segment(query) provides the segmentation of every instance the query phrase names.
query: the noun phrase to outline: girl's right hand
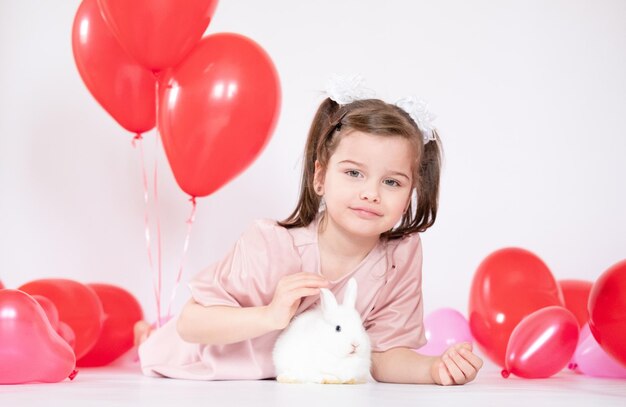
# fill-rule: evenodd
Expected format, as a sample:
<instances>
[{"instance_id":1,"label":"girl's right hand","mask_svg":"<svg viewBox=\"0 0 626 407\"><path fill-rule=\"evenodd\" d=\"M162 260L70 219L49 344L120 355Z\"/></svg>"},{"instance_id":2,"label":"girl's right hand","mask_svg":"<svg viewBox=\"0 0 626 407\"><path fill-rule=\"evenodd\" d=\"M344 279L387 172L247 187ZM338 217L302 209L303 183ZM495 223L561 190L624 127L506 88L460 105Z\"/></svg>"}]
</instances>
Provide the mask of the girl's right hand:
<instances>
[{"instance_id":1,"label":"girl's right hand","mask_svg":"<svg viewBox=\"0 0 626 407\"><path fill-rule=\"evenodd\" d=\"M308 272L301 272L283 277L278 283L271 303L267 306L268 316L270 319L270 324L276 329L284 329L289 323L295 314L299 305L304 297L315 295L319 294L319 289L328 286L328 281L320 275Z\"/></svg>"}]
</instances>

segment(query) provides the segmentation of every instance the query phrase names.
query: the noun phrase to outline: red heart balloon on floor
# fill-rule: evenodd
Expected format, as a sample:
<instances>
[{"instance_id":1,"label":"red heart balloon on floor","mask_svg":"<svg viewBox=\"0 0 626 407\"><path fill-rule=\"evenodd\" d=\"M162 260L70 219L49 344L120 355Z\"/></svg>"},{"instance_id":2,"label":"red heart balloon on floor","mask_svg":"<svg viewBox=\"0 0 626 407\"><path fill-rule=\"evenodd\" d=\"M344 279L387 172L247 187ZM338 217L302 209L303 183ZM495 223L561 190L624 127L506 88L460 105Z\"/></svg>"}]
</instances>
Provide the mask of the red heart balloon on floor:
<instances>
[{"instance_id":1,"label":"red heart balloon on floor","mask_svg":"<svg viewBox=\"0 0 626 407\"><path fill-rule=\"evenodd\" d=\"M0 384L13 384L33 382L58 382L71 375L75 366L75 355L68 343L58 335L51 325L43 309L34 298L22 291L10 289L2 289L0 293Z\"/></svg>"},{"instance_id":2,"label":"red heart balloon on floor","mask_svg":"<svg viewBox=\"0 0 626 407\"><path fill-rule=\"evenodd\" d=\"M605 351L626 367L626 259L614 265L604 272L594 283L589 296L588 308L590 317L589 326L595 339Z\"/></svg>"},{"instance_id":3,"label":"red heart balloon on floor","mask_svg":"<svg viewBox=\"0 0 626 407\"><path fill-rule=\"evenodd\" d=\"M589 314L587 309L588 299L592 286L592 282L581 280L559 280L558 283L563 294L565 307L574 314L581 328L588 322Z\"/></svg>"},{"instance_id":4,"label":"red heart balloon on floor","mask_svg":"<svg viewBox=\"0 0 626 407\"><path fill-rule=\"evenodd\" d=\"M133 344L133 325L144 317L139 303L132 294L122 288L107 284L88 284L97 294L103 306L105 318L101 333L97 341L87 354L78 360L78 366L90 367L107 365L132 348Z\"/></svg>"},{"instance_id":5,"label":"red heart balloon on floor","mask_svg":"<svg viewBox=\"0 0 626 407\"><path fill-rule=\"evenodd\" d=\"M59 322L59 316L58 311L56 307L52 301L45 297L40 295L30 295L37 301L44 311L52 327L56 331L58 331Z\"/></svg>"},{"instance_id":6,"label":"red heart balloon on floor","mask_svg":"<svg viewBox=\"0 0 626 407\"><path fill-rule=\"evenodd\" d=\"M92 288L78 282L67 279L42 279L32 281L22 285L19 289L32 295L36 294L41 295L51 300L55 305L59 313L59 320L66 323L72 328L76 337L75 351L77 360L87 353L96 342L101 331L104 317L102 305L97 295Z\"/></svg>"},{"instance_id":7,"label":"red heart balloon on floor","mask_svg":"<svg viewBox=\"0 0 626 407\"><path fill-rule=\"evenodd\" d=\"M511 333L515 327L524 317L541 308L554 305L563 306L563 299L558 285L549 269L539 257L529 251L519 248L505 248L490 254L479 266L474 276L470 292L469 313L470 329L478 345L487 357L504 368L506 349Z\"/></svg>"}]
</instances>

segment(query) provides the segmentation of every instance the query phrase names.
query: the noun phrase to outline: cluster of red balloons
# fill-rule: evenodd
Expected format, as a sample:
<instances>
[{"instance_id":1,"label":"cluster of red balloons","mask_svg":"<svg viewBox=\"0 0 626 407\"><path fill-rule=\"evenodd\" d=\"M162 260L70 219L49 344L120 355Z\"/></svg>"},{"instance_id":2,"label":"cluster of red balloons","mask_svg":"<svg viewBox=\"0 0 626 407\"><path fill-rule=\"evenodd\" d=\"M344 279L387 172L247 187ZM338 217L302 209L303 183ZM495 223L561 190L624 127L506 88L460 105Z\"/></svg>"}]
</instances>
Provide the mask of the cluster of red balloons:
<instances>
[{"instance_id":1,"label":"cluster of red balloons","mask_svg":"<svg viewBox=\"0 0 626 407\"><path fill-rule=\"evenodd\" d=\"M42 279L29 282L16 289L3 288L0 282L0 384L11 384L33 382L57 382L68 377L73 380L76 366L90 367L107 365L133 347L133 325L144 317L140 304L128 291L114 285L97 283L85 284L66 279Z\"/></svg>"},{"instance_id":2,"label":"cluster of red balloons","mask_svg":"<svg viewBox=\"0 0 626 407\"><path fill-rule=\"evenodd\" d=\"M544 262L535 254L520 248L505 248L491 254L481 262L474 276L470 293L469 312L469 322L472 335L485 355L504 369L502 373L506 378L511 373L524 378L538 378L551 376L568 366L576 368L585 363L590 367L582 372L597 376L626 377L626 295L626 260L616 264L604 272L595 283L577 280L556 280ZM580 334L589 327L592 334L585 338Z\"/></svg>"},{"instance_id":3,"label":"cluster of red balloons","mask_svg":"<svg viewBox=\"0 0 626 407\"><path fill-rule=\"evenodd\" d=\"M217 0L83 0L75 16L72 32L73 55L79 72L87 88L104 109L125 129L140 134L157 126L172 170L179 186L192 197L207 196L240 174L260 153L269 140L277 121L281 96L278 74L270 57L257 43L241 35L230 33L215 34L202 37L215 11Z\"/></svg>"}]
</instances>

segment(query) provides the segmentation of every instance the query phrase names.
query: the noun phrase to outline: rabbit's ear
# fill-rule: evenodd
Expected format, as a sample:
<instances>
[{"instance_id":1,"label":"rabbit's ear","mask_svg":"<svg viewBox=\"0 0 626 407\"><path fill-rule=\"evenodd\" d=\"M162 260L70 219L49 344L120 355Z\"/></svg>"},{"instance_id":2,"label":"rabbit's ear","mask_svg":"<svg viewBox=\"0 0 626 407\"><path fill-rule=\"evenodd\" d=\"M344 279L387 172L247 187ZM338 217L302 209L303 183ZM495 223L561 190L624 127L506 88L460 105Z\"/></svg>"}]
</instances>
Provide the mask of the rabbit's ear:
<instances>
[{"instance_id":1,"label":"rabbit's ear","mask_svg":"<svg viewBox=\"0 0 626 407\"><path fill-rule=\"evenodd\" d=\"M347 284L347 288L344 295L343 301L343 305L352 308L356 307L355 306L357 294L357 284L355 278L350 278Z\"/></svg>"},{"instance_id":2,"label":"rabbit's ear","mask_svg":"<svg viewBox=\"0 0 626 407\"><path fill-rule=\"evenodd\" d=\"M321 300L321 305L322 313L326 316L332 315L338 306L336 299L331 291L322 287L320 290L321 294L320 298Z\"/></svg>"}]
</instances>

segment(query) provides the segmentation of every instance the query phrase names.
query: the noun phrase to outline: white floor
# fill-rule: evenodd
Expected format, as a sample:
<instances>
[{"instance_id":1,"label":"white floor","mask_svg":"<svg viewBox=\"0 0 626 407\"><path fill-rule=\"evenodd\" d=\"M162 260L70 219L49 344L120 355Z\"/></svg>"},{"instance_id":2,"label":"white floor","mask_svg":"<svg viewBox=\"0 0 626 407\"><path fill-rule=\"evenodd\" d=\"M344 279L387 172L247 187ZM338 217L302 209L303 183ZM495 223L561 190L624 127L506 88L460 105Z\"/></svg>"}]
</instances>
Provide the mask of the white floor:
<instances>
[{"instance_id":1,"label":"white floor","mask_svg":"<svg viewBox=\"0 0 626 407\"><path fill-rule=\"evenodd\" d=\"M626 380L592 378L566 371L550 378L529 380L512 377L503 380L496 365L486 364L475 382L462 386L444 387L432 385L399 385L376 383L356 385L295 385L281 384L269 380L257 381L204 382L149 378L141 375L137 364L132 362L119 362L114 366L99 368L81 368L73 381L66 380L52 384L0 385L0 407L53 406L67 407L78 406L173 406L180 407L201 406L205 407L239 405L262 406L408 406L415 407L436 405L479 406L496 406L500 407L523 406L626 406Z\"/></svg>"}]
</instances>

